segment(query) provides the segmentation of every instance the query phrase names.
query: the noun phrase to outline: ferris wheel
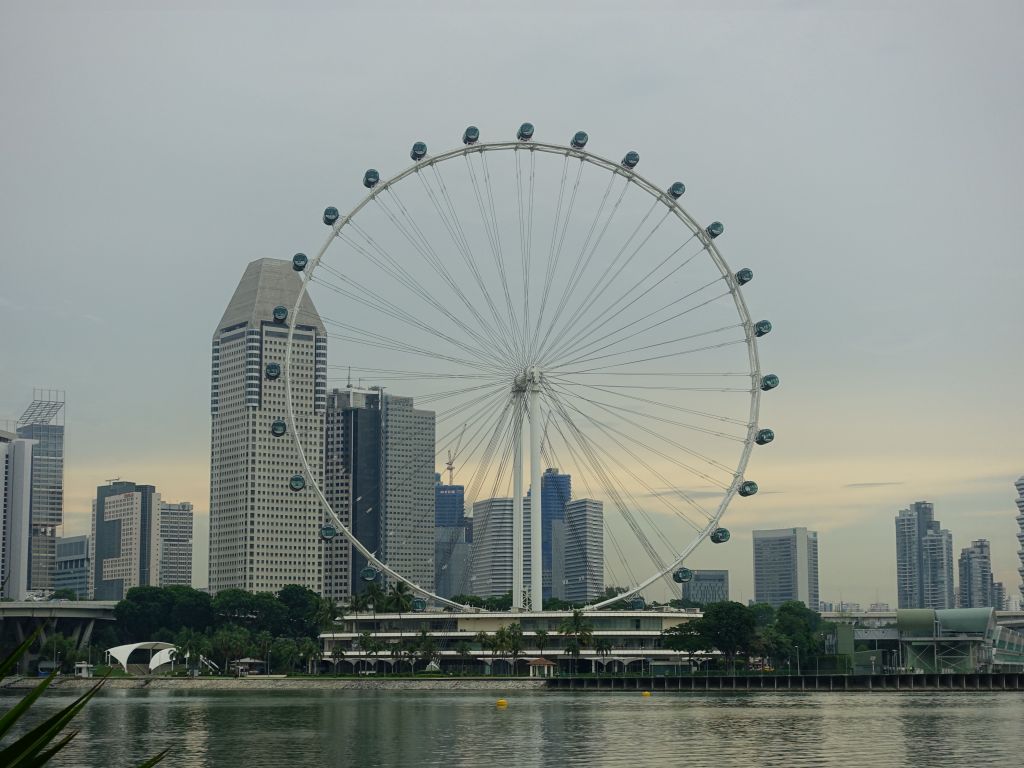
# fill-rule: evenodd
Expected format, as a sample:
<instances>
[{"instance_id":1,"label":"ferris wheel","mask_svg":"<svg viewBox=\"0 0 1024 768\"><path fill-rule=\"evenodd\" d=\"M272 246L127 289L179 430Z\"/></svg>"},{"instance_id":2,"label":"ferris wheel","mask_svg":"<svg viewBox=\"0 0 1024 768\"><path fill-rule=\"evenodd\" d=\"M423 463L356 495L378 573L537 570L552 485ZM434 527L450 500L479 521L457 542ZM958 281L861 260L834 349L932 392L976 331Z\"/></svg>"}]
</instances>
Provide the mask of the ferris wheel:
<instances>
[{"instance_id":1,"label":"ferris wheel","mask_svg":"<svg viewBox=\"0 0 1024 768\"><path fill-rule=\"evenodd\" d=\"M301 292L291 311L284 370L289 424L294 425L292 341L307 291L314 299L330 343L329 385L373 398L411 398L411 408L433 411L429 459L397 451L380 470L404 488L445 465L465 489L466 510L510 500L513 608L541 608L543 579L554 585L544 538L551 532L538 504L545 467L571 477L572 497L600 502L601 583L625 588L617 597L590 599L592 609L691 579L685 560L705 539L721 545L730 538L721 518L735 496L752 497L759 487L744 475L752 450L774 440L774 432L758 425L759 397L780 384L777 375L761 373L756 342L772 330L770 321L751 319L740 288L754 279L751 269L731 270L716 246L725 229L719 221L701 223L680 205L687 189L680 180L657 184L640 175L640 154L628 150L618 162L591 153L586 132L575 132L567 145L543 143L527 122L508 140L485 142L476 126L464 129L461 146L433 156L419 140L410 149L412 164L386 180L375 168L362 174L366 195L348 214L326 208L327 239L312 257L296 253L292 265L302 278ZM436 594L427 579L415 578L375 535L359 535L356 499L339 502L312 461L323 447L301 443L300 429L290 429L303 466L291 489L317 494L328 512L323 538L346 537L364 564L363 577L405 582L424 600L458 609L466 607ZM567 525L562 532L566 550L584 546Z\"/></svg>"}]
</instances>

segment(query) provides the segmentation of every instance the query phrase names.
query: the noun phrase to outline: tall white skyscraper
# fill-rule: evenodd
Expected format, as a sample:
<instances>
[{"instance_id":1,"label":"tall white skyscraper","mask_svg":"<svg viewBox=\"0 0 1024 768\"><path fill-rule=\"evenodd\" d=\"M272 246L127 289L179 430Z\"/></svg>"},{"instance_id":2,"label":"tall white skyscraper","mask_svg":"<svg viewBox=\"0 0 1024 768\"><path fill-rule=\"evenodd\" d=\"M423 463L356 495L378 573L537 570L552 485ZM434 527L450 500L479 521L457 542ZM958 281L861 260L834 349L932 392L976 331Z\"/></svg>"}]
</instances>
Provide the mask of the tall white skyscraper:
<instances>
[{"instance_id":1,"label":"tall white skyscraper","mask_svg":"<svg viewBox=\"0 0 1024 768\"><path fill-rule=\"evenodd\" d=\"M1019 529L1017 536L1019 544L1018 554L1020 561L1020 565L1018 572L1021 580L1020 587L1020 592L1023 603L1024 601L1024 475L1016 480L1015 484L1015 488L1018 494L1016 501L1018 513L1016 519Z\"/></svg>"},{"instance_id":2,"label":"tall white skyscraper","mask_svg":"<svg viewBox=\"0 0 1024 768\"><path fill-rule=\"evenodd\" d=\"M183 585L190 586L192 582L193 538L193 505L189 502L181 502L175 503L161 502L159 524L159 545L160 549L159 586Z\"/></svg>"},{"instance_id":3,"label":"tall white skyscraper","mask_svg":"<svg viewBox=\"0 0 1024 768\"><path fill-rule=\"evenodd\" d=\"M565 600L576 603L586 602L604 594L604 545L603 502L593 499L583 498L568 501L564 506L564 548Z\"/></svg>"},{"instance_id":4,"label":"tall white skyscraper","mask_svg":"<svg viewBox=\"0 0 1024 768\"><path fill-rule=\"evenodd\" d=\"M300 584L321 593L323 584L323 548L318 534L323 521L323 507L309 485L297 492L288 487L291 477L304 474L291 434L273 435L275 421L298 430L308 463L319 481L323 466L323 415L326 402L326 370L327 336L311 299L305 295L297 317L290 316L301 284L289 261L262 258L249 264L213 334L211 393L211 475L209 576L212 593L229 588L274 592L289 584ZM284 369L288 326L293 324L292 397L297 424L287 424Z\"/></svg>"},{"instance_id":5,"label":"tall white skyscraper","mask_svg":"<svg viewBox=\"0 0 1024 768\"><path fill-rule=\"evenodd\" d=\"M753 531L755 601L777 607L788 601L800 601L813 610L817 609L819 602L818 556L818 533L801 527L797 528Z\"/></svg>"},{"instance_id":6,"label":"tall white skyscraper","mask_svg":"<svg viewBox=\"0 0 1024 768\"><path fill-rule=\"evenodd\" d=\"M63 523L64 497L64 440L65 436L64 415L65 400L64 393L58 390L36 389L33 393L33 400L18 421L17 431L18 437L36 441L33 448L31 505L30 564L29 587L30 591L48 591L53 589L56 566L56 531Z\"/></svg>"},{"instance_id":7,"label":"tall white skyscraper","mask_svg":"<svg viewBox=\"0 0 1024 768\"><path fill-rule=\"evenodd\" d=\"M512 569L513 513L513 498L487 498L473 503L473 537L471 577L473 587L472 594L482 597L500 596L512 591L513 579ZM530 496L524 499L524 588L531 580L530 537L531 526L529 512L531 504Z\"/></svg>"},{"instance_id":8,"label":"tall white skyscraper","mask_svg":"<svg viewBox=\"0 0 1024 768\"><path fill-rule=\"evenodd\" d=\"M33 470L33 448L36 441L17 437L15 433L0 431L0 526L0 582L2 586L0 596L14 600L24 600L28 593L30 572L31 498Z\"/></svg>"},{"instance_id":9,"label":"tall white skyscraper","mask_svg":"<svg viewBox=\"0 0 1024 768\"><path fill-rule=\"evenodd\" d=\"M934 519L934 505L925 501L918 501L898 513L895 519L897 558L897 591L899 608L923 608L946 609L955 607L954 576L954 562L951 532L941 528L940 522Z\"/></svg>"}]
</instances>

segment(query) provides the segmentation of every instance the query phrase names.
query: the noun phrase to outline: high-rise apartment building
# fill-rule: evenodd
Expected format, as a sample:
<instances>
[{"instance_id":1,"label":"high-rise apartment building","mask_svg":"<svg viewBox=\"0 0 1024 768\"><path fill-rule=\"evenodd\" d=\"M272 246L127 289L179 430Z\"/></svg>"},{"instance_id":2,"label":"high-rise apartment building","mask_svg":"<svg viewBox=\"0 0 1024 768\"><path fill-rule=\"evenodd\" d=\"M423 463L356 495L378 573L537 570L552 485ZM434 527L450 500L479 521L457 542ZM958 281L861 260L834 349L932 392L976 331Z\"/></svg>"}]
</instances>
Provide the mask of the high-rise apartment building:
<instances>
[{"instance_id":1,"label":"high-rise apartment building","mask_svg":"<svg viewBox=\"0 0 1024 768\"><path fill-rule=\"evenodd\" d=\"M65 400L63 391L39 389L34 391L32 402L18 421L17 434L24 439L34 440L32 471L30 555L29 589L33 591L49 591L54 588L56 531L63 523L64 487L64 439L65 435L64 414Z\"/></svg>"},{"instance_id":2,"label":"high-rise apartment building","mask_svg":"<svg viewBox=\"0 0 1024 768\"><path fill-rule=\"evenodd\" d=\"M192 582L193 538L193 505L189 502L181 502L177 503L161 502L160 509L159 530L160 564L158 586L182 585L190 586Z\"/></svg>"},{"instance_id":3,"label":"high-rise apartment building","mask_svg":"<svg viewBox=\"0 0 1024 768\"><path fill-rule=\"evenodd\" d=\"M36 441L22 438L15 433L0 430L0 526L0 597L13 600L23 600L28 596L30 572L31 501L33 473L33 448Z\"/></svg>"},{"instance_id":4,"label":"high-rise apartment building","mask_svg":"<svg viewBox=\"0 0 1024 768\"><path fill-rule=\"evenodd\" d=\"M800 527L796 528L753 531L753 545L755 601L778 607L788 601L801 601L806 606L814 609L819 605L818 540L817 532Z\"/></svg>"},{"instance_id":5,"label":"high-rise apartment building","mask_svg":"<svg viewBox=\"0 0 1024 768\"><path fill-rule=\"evenodd\" d=\"M984 538L972 542L970 547L962 549L959 560L959 583L958 606L962 608L991 607L1002 610L1005 603L1005 589L1001 583L995 581L993 576L990 543Z\"/></svg>"},{"instance_id":6,"label":"high-rise apartment building","mask_svg":"<svg viewBox=\"0 0 1024 768\"><path fill-rule=\"evenodd\" d=\"M552 524L565 519L565 509L572 496L570 474L561 474L557 468L547 468L541 476L541 503L543 594L545 599L553 596L553 587L552 570L557 567L561 571L565 564L555 564L554 560L565 555L553 547Z\"/></svg>"},{"instance_id":7,"label":"high-rise apartment building","mask_svg":"<svg viewBox=\"0 0 1024 768\"><path fill-rule=\"evenodd\" d=\"M413 399L384 393L379 388L332 390L328 395L325 419L324 490L328 503L361 544L409 580L426 590L433 590L435 579L435 413L414 408ZM339 536L325 547L325 595L342 600L365 583L359 578L368 561Z\"/></svg>"},{"instance_id":8,"label":"high-rise apartment building","mask_svg":"<svg viewBox=\"0 0 1024 768\"><path fill-rule=\"evenodd\" d=\"M568 501L564 506L564 547L565 599L570 602L579 603L589 602L604 593L604 544L603 503L593 499L583 498Z\"/></svg>"},{"instance_id":9,"label":"high-rise apartment building","mask_svg":"<svg viewBox=\"0 0 1024 768\"><path fill-rule=\"evenodd\" d=\"M210 590L215 593L228 588L275 592L287 584L300 584L321 593L323 586L323 548L319 534L324 514L321 502L311 488L313 479L321 480L323 469L323 415L326 403L326 369L327 339L324 326L308 294L304 296L296 318L291 315L301 284L289 261L263 258L249 263L213 335L211 391L211 476L209 564ZM287 420L285 359L289 326L294 326L291 373L291 393L296 422ZM305 473L290 432L296 429L314 478L305 478L307 487L297 492L289 487L291 477ZM279 437L271 431L278 422L286 428Z\"/></svg>"},{"instance_id":10,"label":"high-rise apartment building","mask_svg":"<svg viewBox=\"0 0 1024 768\"><path fill-rule=\"evenodd\" d=\"M69 590L74 593L77 599L89 599L89 537L84 535L58 538L56 542L55 590Z\"/></svg>"},{"instance_id":11,"label":"high-rise apartment building","mask_svg":"<svg viewBox=\"0 0 1024 768\"><path fill-rule=\"evenodd\" d=\"M127 481L116 480L105 486L99 486L92 507L91 534L89 538L89 562L90 568L89 591L95 600L121 600L133 586L157 586L159 582L159 521L161 501L160 495L152 485L140 485Z\"/></svg>"},{"instance_id":12,"label":"high-rise apartment building","mask_svg":"<svg viewBox=\"0 0 1024 768\"><path fill-rule=\"evenodd\" d=\"M477 500L473 505L473 537L471 575L472 594L482 597L500 596L511 592L513 584L512 558L513 526L513 498L506 497ZM524 574L524 589L529 586L531 578L530 541L531 522L529 513L531 500L528 496L524 501L524 533L523 540Z\"/></svg>"},{"instance_id":13,"label":"high-rise apartment building","mask_svg":"<svg viewBox=\"0 0 1024 768\"><path fill-rule=\"evenodd\" d=\"M1016 504L1018 512L1016 519L1019 530L1017 534L1019 546L1018 553L1020 564L1018 571L1021 582L1019 586L1022 600L1024 600L1024 475L1016 480L1015 486L1018 496L1016 500Z\"/></svg>"},{"instance_id":14,"label":"high-rise apartment building","mask_svg":"<svg viewBox=\"0 0 1024 768\"><path fill-rule=\"evenodd\" d=\"M919 501L900 511L895 519L897 558L897 591L899 608L924 608L945 609L955 607L954 581L954 564L951 532L941 529L941 523L934 519L934 505L924 501Z\"/></svg>"},{"instance_id":15,"label":"high-rise apartment building","mask_svg":"<svg viewBox=\"0 0 1024 768\"><path fill-rule=\"evenodd\" d=\"M681 596L683 600L703 605L720 602L729 601L729 570L693 570L691 580L682 584Z\"/></svg>"}]
</instances>

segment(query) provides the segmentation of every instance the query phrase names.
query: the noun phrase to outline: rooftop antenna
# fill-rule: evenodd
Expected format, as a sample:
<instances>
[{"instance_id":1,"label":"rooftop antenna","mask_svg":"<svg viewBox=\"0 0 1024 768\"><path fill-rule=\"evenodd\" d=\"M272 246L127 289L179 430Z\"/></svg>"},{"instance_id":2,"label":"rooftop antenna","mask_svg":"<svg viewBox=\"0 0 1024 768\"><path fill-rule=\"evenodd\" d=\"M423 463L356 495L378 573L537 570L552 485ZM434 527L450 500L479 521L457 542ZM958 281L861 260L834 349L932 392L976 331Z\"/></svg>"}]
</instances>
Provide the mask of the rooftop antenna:
<instances>
[{"instance_id":1,"label":"rooftop antenna","mask_svg":"<svg viewBox=\"0 0 1024 768\"><path fill-rule=\"evenodd\" d=\"M347 384L347 388L350 389L352 388L351 375L351 366L349 366L348 369Z\"/></svg>"},{"instance_id":2,"label":"rooftop antenna","mask_svg":"<svg viewBox=\"0 0 1024 768\"><path fill-rule=\"evenodd\" d=\"M116 482L120 482L120 477L113 477L115 478L110 478L105 481L110 485L112 485Z\"/></svg>"}]
</instances>

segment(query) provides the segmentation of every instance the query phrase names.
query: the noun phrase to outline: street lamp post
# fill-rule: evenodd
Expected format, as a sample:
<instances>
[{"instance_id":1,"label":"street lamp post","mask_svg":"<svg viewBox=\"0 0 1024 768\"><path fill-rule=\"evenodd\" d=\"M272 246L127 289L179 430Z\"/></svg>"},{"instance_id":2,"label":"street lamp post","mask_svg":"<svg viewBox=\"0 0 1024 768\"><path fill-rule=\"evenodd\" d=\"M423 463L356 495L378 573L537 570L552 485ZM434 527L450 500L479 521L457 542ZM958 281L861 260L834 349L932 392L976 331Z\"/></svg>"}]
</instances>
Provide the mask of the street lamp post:
<instances>
[{"instance_id":1,"label":"street lamp post","mask_svg":"<svg viewBox=\"0 0 1024 768\"><path fill-rule=\"evenodd\" d=\"M799 677L801 673L800 664L799 646L795 645L796 652L797 666L797 673Z\"/></svg>"}]
</instances>

